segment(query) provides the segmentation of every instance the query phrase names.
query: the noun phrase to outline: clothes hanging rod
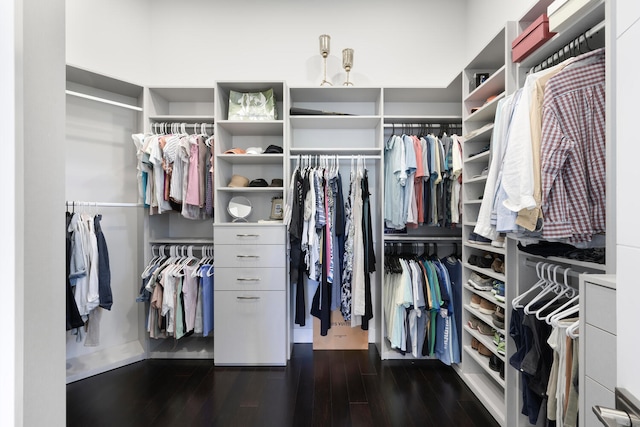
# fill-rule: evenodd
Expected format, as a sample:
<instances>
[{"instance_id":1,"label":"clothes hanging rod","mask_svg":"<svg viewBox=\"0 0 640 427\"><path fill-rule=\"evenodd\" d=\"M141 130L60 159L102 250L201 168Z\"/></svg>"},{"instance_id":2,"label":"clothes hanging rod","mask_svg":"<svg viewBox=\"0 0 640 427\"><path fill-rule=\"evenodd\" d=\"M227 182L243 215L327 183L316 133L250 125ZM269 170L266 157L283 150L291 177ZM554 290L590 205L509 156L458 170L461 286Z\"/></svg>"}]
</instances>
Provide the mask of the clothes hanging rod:
<instances>
[{"instance_id":1,"label":"clothes hanging rod","mask_svg":"<svg viewBox=\"0 0 640 427\"><path fill-rule=\"evenodd\" d=\"M86 94L79 92L68 90L64 91L68 95L95 101L103 103L137 111L141 112L144 110L140 107L111 100L91 95Z\"/></svg>"},{"instance_id":2,"label":"clothes hanging rod","mask_svg":"<svg viewBox=\"0 0 640 427\"><path fill-rule=\"evenodd\" d=\"M174 121L153 121L151 124L152 126L157 125L167 124L169 125L173 124L180 125L184 124L187 126L201 126L203 125L207 127L213 127L215 123L203 122L196 122Z\"/></svg>"},{"instance_id":3,"label":"clothes hanging rod","mask_svg":"<svg viewBox=\"0 0 640 427\"><path fill-rule=\"evenodd\" d=\"M453 236L449 237L445 236L436 236L432 237L418 236L392 237L384 236L384 243L414 243L418 242L421 243L444 242L450 242L454 243L461 242L462 238L458 236Z\"/></svg>"},{"instance_id":4,"label":"clothes hanging rod","mask_svg":"<svg viewBox=\"0 0 640 427\"><path fill-rule=\"evenodd\" d=\"M77 206L106 207L144 207L143 203L130 203L108 202L99 202L77 201L66 201L66 206L69 207Z\"/></svg>"},{"instance_id":5,"label":"clothes hanging rod","mask_svg":"<svg viewBox=\"0 0 640 427\"><path fill-rule=\"evenodd\" d=\"M525 262L526 266L534 268L539 264L545 264L555 265L559 267L556 272L556 275L558 278L565 274L565 270L569 270L568 276L572 277L577 278L582 274L595 274L600 273L597 268L593 268L594 271L585 271L585 269L589 269L589 267L577 266L573 266L565 267L560 265L560 261L545 260L541 260L535 261L528 258ZM551 273L553 273L555 267L551 267Z\"/></svg>"},{"instance_id":6,"label":"clothes hanging rod","mask_svg":"<svg viewBox=\"0 0 640 427\"><path fill-rule=\"evenodd\" d=\"M325 159L330 160L334 159L343 160L349 160L353 159L355 160L360 159L369 160L367 159L376 160L380 160L382 156L378 155L341 155L319 154L296 154L290 156L291 160L304 159L309 158L313 160L318 159Z\"/></svg>"},{"instance_id":7,"label":"clothes hanging rod","mask_svg":"<svg viewBox=\"0 0 640 427\"><path fill-rule=\"evenodd\" d=\"M577 49L580 49L582 39L587 44L587 39L592 37L601 30L605 28L605 21L603 20L568 42L563 46L555 51L540 63L530 68L529 73L541 71L549 67L562 62L572 57L572 53Z\"/></svg>"},{"instance_id":8,"label":"clothes hanging rod","mask_svg":"<svg viewBox=\"0 0 640 427\"><path fill-rule=\"evenodd\" d=\"M405 123L407 124L399 123L385 123L384 126L386 128L395 128L393 127L402 128L420 128L429 127L438 128L442 127L459 128L463 127L461 123L445 123L441 124L419 123Z\"/></svg>"}]
</instances>

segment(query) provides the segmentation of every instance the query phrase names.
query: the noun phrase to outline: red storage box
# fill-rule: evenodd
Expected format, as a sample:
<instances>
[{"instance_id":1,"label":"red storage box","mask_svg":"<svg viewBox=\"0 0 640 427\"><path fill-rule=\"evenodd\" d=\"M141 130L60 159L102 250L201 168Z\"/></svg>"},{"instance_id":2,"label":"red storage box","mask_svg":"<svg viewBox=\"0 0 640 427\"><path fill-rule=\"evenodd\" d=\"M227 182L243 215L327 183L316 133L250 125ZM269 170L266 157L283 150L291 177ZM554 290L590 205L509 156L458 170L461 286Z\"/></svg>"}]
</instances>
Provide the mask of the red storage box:
<instances>
[{"instance_id":1,"label":"red storage box","mask_svg":"<svg viewBox=\"0 0 640 427\"><path fill-rule=\"evenodd\" d=\"M549 32L549 22L546 13L540 16L515 39L512 43L512 62L520 62L551 38L557 33Z\"/></svg>"}]
</instances>

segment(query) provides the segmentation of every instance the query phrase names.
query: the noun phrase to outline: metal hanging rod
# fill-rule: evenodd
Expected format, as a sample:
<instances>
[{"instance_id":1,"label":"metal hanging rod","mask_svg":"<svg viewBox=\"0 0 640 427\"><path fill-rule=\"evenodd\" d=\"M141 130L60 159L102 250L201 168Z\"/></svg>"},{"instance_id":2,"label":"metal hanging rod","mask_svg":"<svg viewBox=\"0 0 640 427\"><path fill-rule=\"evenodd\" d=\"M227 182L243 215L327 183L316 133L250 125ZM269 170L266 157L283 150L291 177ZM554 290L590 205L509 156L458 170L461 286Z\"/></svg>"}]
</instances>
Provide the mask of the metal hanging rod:
<instances>
[{"instance_id":1,"label":"metal hanging rod","mask_svg":"<svg viewBox=\"0 0 640 427\"><path fill-rule=\"evenodd\" d=\"M386 128L395 128L393 127L402 128L435 128L445 127L454 128L461 128L463 124L459 123L385 123L384 126Z\"/></svg>"},{"instance_id":2,"label":"metal hanging rod","mask_svg":"<svg viewBox=\"0 0 640 427\"><path fill-rule=\"evenodd\" d=\"M68 95L86 99L95 101L107 104L137 111L144 111L141 107L136 106L115 101L95 96L86 94L79 92L68 90L64 91Z\"/></svg>"},{"instance_id":3,"label":"metal hanging rod","mask_svg":"<svg viewBox=\"0 0 640 427\"><path fill-rule=\"evenodd\" d=\"M70 207L79 206L102 207L144 207L143 203L130 203L108 202L100 202L78 201L66 201L65 203L67 208Z\"/></svg>"},{"instance_id":4,"label":"metal hanging rod","mask_svg":"<svg viewBox=\"0 0 640 427\"><path fill-rule=\"evenodd\" d=\"M576 51L580 52L584 43L587 47L587 49L592 50L588 43L588 39L593 37L597 33L605 28L605 21L600 22L576 37L554 52L539 64L532 67L528 73L540 71L560 63L572 57L575 57Z\"/></svg>"},{"instance_id":5,"label":"metal hanging rod","mask_svg":"<svg viewBox=\"0 0 640 427\"><path fill-rule=\"evenodd\" d=\"M596 267L592 269L586 266L577 266L571 265L567 266L560 265L561 261L549 260L539 260L535 261L527 258L525 262L526 266L534 268L539 264L546 264L560 267L555 271L558 277L565 274L565 271L569 270L567 275L570 277L579 278L580 274L584 273L589 274L600 273ZM551 271L554 271L555 267L551 267ZM564 264L570 264L569 262ZM586 271L591 270L593 271Z\"/></svg>"}]
</instances>

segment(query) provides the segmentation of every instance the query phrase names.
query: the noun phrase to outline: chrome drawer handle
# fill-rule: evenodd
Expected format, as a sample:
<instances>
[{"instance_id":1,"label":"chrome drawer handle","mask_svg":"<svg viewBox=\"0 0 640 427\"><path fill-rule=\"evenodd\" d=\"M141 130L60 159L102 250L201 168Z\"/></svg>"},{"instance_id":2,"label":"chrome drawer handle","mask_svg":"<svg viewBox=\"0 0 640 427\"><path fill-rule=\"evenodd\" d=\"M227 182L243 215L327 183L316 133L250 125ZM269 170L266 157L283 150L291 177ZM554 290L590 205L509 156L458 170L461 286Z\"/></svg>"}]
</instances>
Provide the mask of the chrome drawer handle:
<instances>
[{"instance_id":1,"label":"chrome drawer handle","mask_svg":"<svg viewBox=\"0 0 640 427\"><path fill-rule=\"evenodd\" d=\"M237 255L237 258L259 258L259 256L255 255Z\"/></svg>"},{"instance_id":2,"label":"chrome drawer handle","mask_svg":"<svg viewBox=\"0 0 640 427\"><path fill-rule=\"evenodd\" d=\"M250 297L246 296L238 296L237 299L242 300L259 300L260 298L261 297L254 296Z\"/></svg>"},{"instance_id":3,"label":"chrome drawer handle","mask_svg":"<svg viewBox=\"0 0 640 427\"><path fill-rule=\"evenodd\" d=\"M236 234L236 236L240 238L245 237L260 237L260 235L258 234Z\"/></svg>"},{"instance_id":4,"label":"chrome drawer handle","mask_svg":"<svg viewBox=\"0 0 640 427\"><path fill-rule=\"evenodd\" d=\"M260 278L238 278L235 280L240 281L260 281Z\"/></svg>"}]
</instances>

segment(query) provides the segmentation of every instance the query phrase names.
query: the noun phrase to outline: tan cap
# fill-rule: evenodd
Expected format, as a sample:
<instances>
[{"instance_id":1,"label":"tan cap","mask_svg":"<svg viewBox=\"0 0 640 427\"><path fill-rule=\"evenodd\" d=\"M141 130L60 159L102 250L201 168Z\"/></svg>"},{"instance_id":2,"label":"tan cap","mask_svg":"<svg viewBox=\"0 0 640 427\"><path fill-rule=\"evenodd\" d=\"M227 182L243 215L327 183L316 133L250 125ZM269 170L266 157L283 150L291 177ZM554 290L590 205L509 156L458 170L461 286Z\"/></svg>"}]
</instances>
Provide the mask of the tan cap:
<instances>
[{"instance_id":1,"label":"tan cap","mask_svg":"<svg viewBox=\"0 0 640 427\"><path fill-rule=\"evenodd\" d=\"M249 183L249 179L243 176L239 175L233 175L228 185L228 187L248 187Z\"/></svg>"},{"instance_id":2,"label":"tan cap","mask_svg":"<svg viewBox=\"0 0 640 427\"><path fill-rule=\"evenodd\" d=\"M246 154L246 152L244 149L238 148L233 148L224 152L224 154Z\"/></svg>"}]
</instances>

